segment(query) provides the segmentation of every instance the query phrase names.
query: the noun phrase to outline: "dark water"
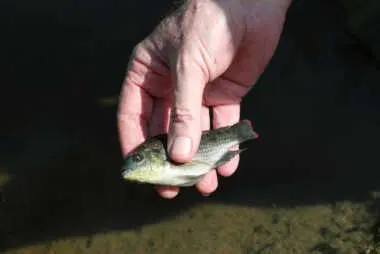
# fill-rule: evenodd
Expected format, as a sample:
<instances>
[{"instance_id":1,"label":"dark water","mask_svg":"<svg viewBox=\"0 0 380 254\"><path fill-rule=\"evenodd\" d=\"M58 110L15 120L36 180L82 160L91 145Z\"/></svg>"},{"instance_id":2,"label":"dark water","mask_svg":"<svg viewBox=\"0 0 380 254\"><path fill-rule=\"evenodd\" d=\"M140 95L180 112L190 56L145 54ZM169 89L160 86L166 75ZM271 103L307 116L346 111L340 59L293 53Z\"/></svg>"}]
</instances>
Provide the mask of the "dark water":
<instances>
[{"instance_id":1,"label":"dark water","mask_svg":"<svg viewBox=\"0 0 380 254\"><path fill-rule=\"evenodd\" d=\"M145 37L172 7L169 1L82 1L45 2L1 1L2 36L0 81L4 90L1 94L2 118L0 141L0 168L13 178L3 189L0 210L0 251L21 247L20 253L118 253L171 253L177 251L211 253L279 253L312 249L318 253L339 253L336 248L369 248L375 236L370 226L377 209L368 211L369 193L379 189L379 170L380 117L379 113L380 75L378 62L345 29L345 15L340 1L295 1L290 9L284 33L275 56L256 86L243 102L242 118L251 118L262 140L250 145L249 153L243 154L239 171L232 178L222 179L218 192L205 199L192 189L184 189L176 200L161 200L151 187L124 183L120 180L119 169L121 159L116 130L116 106L103 107L99 105L100 98L118 95L129 55L134 45ZM359 244L351 239L357 233ZM357 224L364 226L352 233ZM334 223L344 217L345 223ZM296 228L289 235L288 227ZM325 238L333 233L340 236Z\"/></svg>"}]
</instances>

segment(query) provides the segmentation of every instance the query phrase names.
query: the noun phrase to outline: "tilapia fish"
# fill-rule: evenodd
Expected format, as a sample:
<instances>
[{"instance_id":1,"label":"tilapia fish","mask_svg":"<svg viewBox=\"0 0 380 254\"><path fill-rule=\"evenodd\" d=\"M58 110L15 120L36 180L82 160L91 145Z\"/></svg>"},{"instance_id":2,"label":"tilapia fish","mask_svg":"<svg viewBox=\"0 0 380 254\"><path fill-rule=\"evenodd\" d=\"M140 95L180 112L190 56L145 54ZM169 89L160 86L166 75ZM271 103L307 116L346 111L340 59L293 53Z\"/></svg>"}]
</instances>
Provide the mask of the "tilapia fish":
<instances>
[{"instance_id":1,"label":"tilapia fish","mask_svg":"<svg viewBox=\"0 0 380 254\"><path fill-rule=\"evenodd\" d=\"M253 129L249 120L244 120L234 125L211 130L203 132L198 150L190 162L179 164L170 160L166 149L167 145L167 135L157 135L147 140L139 146L126 157L122 169L122 175L125 180L143 183L173 186L191 186L197 184L208 172L224 164L246 149L234 150L229 149L234 146L249 140L256 139L258 136Z\"/></svg>"}]
</instances>

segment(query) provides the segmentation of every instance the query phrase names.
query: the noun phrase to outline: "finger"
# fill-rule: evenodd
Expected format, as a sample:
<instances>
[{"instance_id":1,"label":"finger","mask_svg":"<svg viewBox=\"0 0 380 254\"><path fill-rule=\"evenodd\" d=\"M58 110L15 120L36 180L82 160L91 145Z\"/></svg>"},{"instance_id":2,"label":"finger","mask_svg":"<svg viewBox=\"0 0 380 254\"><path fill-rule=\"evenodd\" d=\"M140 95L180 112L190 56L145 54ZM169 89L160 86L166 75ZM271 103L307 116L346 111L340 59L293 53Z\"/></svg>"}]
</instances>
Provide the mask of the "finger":
<instances>
[{"instance_id":1,"label":"finger","mask_svg":"<svg viewBox=\"0 0 380 254\"><path fill-rule=\"evenodd\" d=\"M196 183L196 189L197 187L198 191L205 195L211 193L215 191L218 185L216 170L214 169L206 175L197 185ZM202 107L201 120L201 124L202 130L206 130L210 129L210 121L209 108L204 106Z\"/></svg>"},{"instance_id":2,"label":"finger","mask_svg":"<svg viewBox=\"0 0 380 254\"><path fill-rule=\"evenodd\" d=\"M223 77L219 77L214 81L208 84L204 92L204 103L208 105L219 105L236 104L240 103L242 97L246 95L249 90L251 86L246 85L242 83L239 83L235 80L227 78L225 74Z\"/></svg>"},{"instance_id":3,"label":"finger","mask_svg":"<svg viewBox=\"0 0 380 254\"><path fill-rule=\"evenodd\" d=\"M149 128L149 132L150 136L154 136L160 134L166 133L168 132L170 112L170 105L168 101L163 99L156 99L155 102L153 111ZM164 198L171 199L177 196L179 192L179 188L172 186L161 186L157 185L155 187L160 196Z\"/></svg>"},{"instance_id":4,"label":"finger","mask_svg":"<svg viewBox=\"0 0 380 254\"><path fill-rule=\"evenodd\" d=\"M125 82L122 88L118 110L118 116L117 120L122 152L123 156L127 154L146 139L148 134L147 126L152 113L153 99L140 87L131 83Z\"/></svg>"},{"instance_id":5,"label":"finger","mask_svg":"<svg viewBox=\"0 0 380 254\"><path fill-rule=\"evenodd\" d=\"M178 195L179 191L179 187L167 186L156 186L156 188L160 195L165 198L173 198ZM207 130L210 128L210 124L209 109L208 107L203 106L201 116L202 130ZM199 186L197 187L200 192L204 193L208 193L208 189L210 189L210 187L206 186L204 187L205 184L201 185L199 190ZM154 121L151 125L155 125ZM215 175L215 177L214 181L217 180ZM208 180L206 178L206 184ZM212 188L214 186L211 186L211 190Z\"/></svg>"},{"instance_id":6,"label":"finger","mask_svg":"<svg viewBox=\"0 0 380 254\"><path fill-rule=\"evenodd\" d=\"M215 169L214 169L207 174L204 177L196 186L197 190L204 195L207 195L213 192L217 189L218 185L218 183L217 174Z\"/></svg>"},{"instance_id":7,"label":"finger","mask_svg":"<svg viewBox=\"0 0 380 254\"><path fill-rule=\"evenodd\" d=\"M161 197L169 199L173 199L174 198L178 195L179 191L179 187L171 186L156 186L157 191Z\"/></svg>"},{"instance_id":8,"label":"finger","mask_svg":"<svg viewBox=\"0 0 380 254\"><path fill-rule=\"evenodd\" d=\"M201 126L201 130L204 131L209 130L210 128L210 112L209 107L202 105L201 108L201 123L200 121Z\"/></svg>"},{"instance_id":9,"label":"finger","mask_svg":"<svg viewBox=\"0 0 380 254\"><path fill-rule=\"evenodd\" d=\"M222 105L213 107L213 128L219 128L225 126L229 126L234 124L238 122L240 117L240 104L231 104L229 105ZM219 167L217 170L219 174L225 177L230 176L235 172L238 166L239 160L239 154L231 160L225 164ZM236 146L230 149L233 150L238 149L239 146Z\"/></svg>"},{"instance_id":10,"label":"finger","mask_svg":"<svg viewBox=\"0 0 380 254\"><path fill-rule=\"evenodd\" d=\"M121 91L118 112L118 125L121 147L123 155L127 154L146 139L148 135L148 123L152 114L154 97L150 97L160 86L162 91L168 90L165 85L169 76L167 68L160 62L149 45L149 40L146 40L142 43L138 44L135 48L129 61L126 76ZM157 95L162 95L162 93Z\"/></svg>"},{"instance_id":11,"label":"finger","mask_svg":"<svg viewBox=\"0 0 380 254\"><path fill-rule=\"evenodd\" d=\"M170 105L168 101L164 99L155 99L152 114L149 125L149 136L155 136L155 135L168 133L169 124L170 116Z\"/></svg>"},{"instance_id":12,"label":"finger","mask_svg":"<svg viewBox=\"0 0 380 254\"><path fill-rule=\"evenodd\" d=\"M186 57L180 56L177 62L173 79L175 84L174 93L174 101L171 113L171 119L169 131L168 146L170 155L172 159L178 162L186 162L190 160L198 148L201 134L201 117L202 99L205 80L202 78L204 75L191 59L186 59Z\"/></svg>"}]
</instances>

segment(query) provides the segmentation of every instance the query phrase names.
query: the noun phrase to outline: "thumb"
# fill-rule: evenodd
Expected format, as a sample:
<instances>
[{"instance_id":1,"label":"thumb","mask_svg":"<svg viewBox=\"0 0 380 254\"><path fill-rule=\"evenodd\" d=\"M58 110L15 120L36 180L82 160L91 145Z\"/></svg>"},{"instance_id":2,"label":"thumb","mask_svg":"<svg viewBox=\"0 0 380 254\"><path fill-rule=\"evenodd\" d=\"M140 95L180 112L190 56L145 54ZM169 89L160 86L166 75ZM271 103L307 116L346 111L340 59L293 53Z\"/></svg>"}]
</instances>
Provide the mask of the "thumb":
<instances>
[{"instance_id":1,"label":"thumb","mask_svg":"<svg viewBox=\"0 0 380 254\"><path fill-rule=\"evenodd\" d=\"M203 92L205 85L204 72L202 72L200 67L195 64L194 61L188 61L184 64L184 59L178 59L175 70L173 74L174 82L174 101L172 107L168 139L168 148L171 159L180 163L189 161L198 149L201 133L201 115Z\"/></svg>"}]
</instances>

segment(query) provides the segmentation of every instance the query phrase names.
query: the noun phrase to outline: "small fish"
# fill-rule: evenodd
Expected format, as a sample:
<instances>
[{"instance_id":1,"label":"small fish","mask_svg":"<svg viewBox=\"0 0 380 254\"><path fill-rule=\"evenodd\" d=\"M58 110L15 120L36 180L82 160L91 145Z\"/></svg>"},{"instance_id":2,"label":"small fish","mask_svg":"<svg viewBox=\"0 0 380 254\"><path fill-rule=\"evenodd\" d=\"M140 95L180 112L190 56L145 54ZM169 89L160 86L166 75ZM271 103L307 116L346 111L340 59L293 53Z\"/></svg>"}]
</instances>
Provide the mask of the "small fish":
<instances>
[{"instance_id":1,"label":"small fish","mask_svg":"<svg viewBox=\"0 0 380 254\"><path fill-rule=\"evenodd\" d=\"M143 183L171 186L191 186L197 183L211 170L224 164L246 149L234 150L229 149L234 146L249 140L255 139L259 136L253 129L249 120L243 120L236 124L229 126L203 132L198 150L190 162L179 164L170 160L166 149L167 145L167 135L164 134L155 136L147 140L139 146L126 157L122 169L122 175L125 180Z\"/></svg>"}]
</instances>

